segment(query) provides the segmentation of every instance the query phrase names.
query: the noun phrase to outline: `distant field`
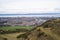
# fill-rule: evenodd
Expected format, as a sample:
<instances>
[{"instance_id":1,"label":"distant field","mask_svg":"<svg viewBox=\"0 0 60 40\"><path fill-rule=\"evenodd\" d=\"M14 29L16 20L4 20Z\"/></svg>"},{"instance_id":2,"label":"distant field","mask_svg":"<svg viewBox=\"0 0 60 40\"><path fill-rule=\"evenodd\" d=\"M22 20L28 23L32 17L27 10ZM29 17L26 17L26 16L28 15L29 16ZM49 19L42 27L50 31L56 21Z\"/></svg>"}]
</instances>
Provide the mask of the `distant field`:
<instances>
[{"instance_id":1,"label":"distant field","mask_svg":"<svg viewBox=\"0 0 60 40\"><path fill-rule=\"evenodd\" d=\"M15 26L13 27L8 26L4 27L0 27L0 30L3 30L8 31L8 30L12 31L18 29L25 29L29 30L33 28L32 26Z\"/></svg>"},{"instance_id":2,"label":"distant field","mask_svg":"<svg viewBox=\"0 0 60 40\"><path fill-rule=\"evenodd\" d=\"M4 27L0 27L0 33L2 29L4 32L3 31L4 34L0 34L0 40L16 40L18 39L16 38L17 36L26 32L28 31L26 30L30 30L34 27L30 26L17 26L13 27L8 26ZM18 29L19 32L17 32L17 29ZM13 33L10 33L11 31ZM9 33L7 34L8 31ZM14 32L15 30L16 32ZM21 30L20 31L20 29L21 29ZM23 31L23 32L22 33L22 31ZM5 32L6 32L7 33L5 33ZM5 38L6 38L7 39L5 39Z\"/></svg>"}]
</instances>

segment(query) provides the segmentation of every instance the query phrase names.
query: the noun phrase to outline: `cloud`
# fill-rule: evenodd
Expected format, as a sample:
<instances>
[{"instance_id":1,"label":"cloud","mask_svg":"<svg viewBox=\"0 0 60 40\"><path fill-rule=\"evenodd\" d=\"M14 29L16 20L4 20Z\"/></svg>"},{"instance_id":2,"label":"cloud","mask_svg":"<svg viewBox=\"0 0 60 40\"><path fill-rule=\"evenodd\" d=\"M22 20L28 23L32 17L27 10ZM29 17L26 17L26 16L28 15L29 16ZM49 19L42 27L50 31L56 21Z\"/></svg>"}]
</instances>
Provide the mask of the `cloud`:
<instances>
[{"instance_id":1,"label":"cloud","mask_svg":"<svg viewBox=\"0 0 60 40\"><path fill-rule=\"evenodd\" d=\"M60 12L59 10L57 11L56 10L55 8L59 8L58 9L60 8L60 0L0 0L0 13L48 13L46 12L50 13L48 12Z\"/></svg>"}]
</instances>

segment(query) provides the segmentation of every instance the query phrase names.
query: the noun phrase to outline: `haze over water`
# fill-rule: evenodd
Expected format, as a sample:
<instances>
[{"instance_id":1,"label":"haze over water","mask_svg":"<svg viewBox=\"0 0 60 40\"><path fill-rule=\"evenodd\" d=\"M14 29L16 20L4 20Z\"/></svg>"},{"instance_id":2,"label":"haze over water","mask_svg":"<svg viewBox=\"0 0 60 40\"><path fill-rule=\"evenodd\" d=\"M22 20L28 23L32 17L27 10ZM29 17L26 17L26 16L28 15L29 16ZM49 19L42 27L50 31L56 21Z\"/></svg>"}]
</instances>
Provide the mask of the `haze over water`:
<instances>
[{"instance_id":1,"label":"haze over water","mask_svg":"<svg viewBox=\"0 0 60 40\"><path fill-rule=\"evenodd\" d=\"M60 13L39 13L41 14L37 13L34 13L30 14L0 14L0 17L60 17Z\"/></svg>"}]
</instances>

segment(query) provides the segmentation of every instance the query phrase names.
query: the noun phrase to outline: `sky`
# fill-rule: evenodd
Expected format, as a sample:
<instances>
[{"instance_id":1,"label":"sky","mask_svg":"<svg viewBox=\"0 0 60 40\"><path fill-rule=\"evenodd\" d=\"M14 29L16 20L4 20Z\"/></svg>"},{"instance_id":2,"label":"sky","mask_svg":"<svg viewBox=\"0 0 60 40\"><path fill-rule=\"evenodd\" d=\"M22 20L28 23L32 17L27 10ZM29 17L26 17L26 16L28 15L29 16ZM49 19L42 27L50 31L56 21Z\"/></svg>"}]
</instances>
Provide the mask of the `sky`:
<instances>
[{"instance_id":1,"label":"sky","mask_svg":"<svg viewBox=\"0 0 60 40\"><path fill-rule=\"evenodd\" d=\"M17 13L21 14L21 13L25 14L26 13L60 13L60 0L0 0L0 14L5 14L5 13L10 14L14 13L13 14Z\"/></svg>"}]
</instances>

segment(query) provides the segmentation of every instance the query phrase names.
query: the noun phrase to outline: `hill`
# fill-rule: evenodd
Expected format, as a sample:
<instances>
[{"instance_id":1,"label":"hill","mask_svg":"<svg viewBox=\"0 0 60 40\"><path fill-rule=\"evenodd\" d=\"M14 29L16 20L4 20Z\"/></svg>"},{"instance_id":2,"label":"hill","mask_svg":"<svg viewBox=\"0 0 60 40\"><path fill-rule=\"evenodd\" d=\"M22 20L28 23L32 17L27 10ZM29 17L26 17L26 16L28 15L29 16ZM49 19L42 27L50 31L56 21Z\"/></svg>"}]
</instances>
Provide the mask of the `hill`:
<instances>
[{"instance_id":1,"label":"hill","mask_svg":"<svg viewBox=\"0 0 60 40\"><path fill-rule=\"evenodd\" d=\"M38 26L27 32L23 34L17 36L17 39L20 40L60 40L60 19L51 19L53 20L49 20L44 23L43 24Z\"/></svg>"}]
</instances>

